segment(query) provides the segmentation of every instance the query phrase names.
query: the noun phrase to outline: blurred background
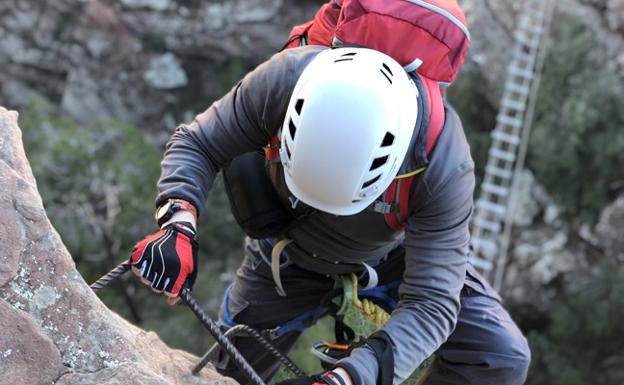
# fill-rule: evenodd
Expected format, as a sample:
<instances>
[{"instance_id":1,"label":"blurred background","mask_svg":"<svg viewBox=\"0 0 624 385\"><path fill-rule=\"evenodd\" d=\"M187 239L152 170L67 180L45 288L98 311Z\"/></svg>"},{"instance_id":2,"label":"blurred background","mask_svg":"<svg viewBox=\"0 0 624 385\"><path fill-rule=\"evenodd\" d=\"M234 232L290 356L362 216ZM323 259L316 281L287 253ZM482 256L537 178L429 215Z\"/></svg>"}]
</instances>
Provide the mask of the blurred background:
<instances>
[{"instance_id":1,"label":"blurred background","mask_svg":"<svg viewBox=\"0 0 624 385\"><path fill-rule=\"evenodd\" d=\"M286 41L291 27L312 18L322 1L246 0L218 1L180 0L1 0L0 5L0 105L19 111L25 145L47 212L86 281L90 282L127 257L135 242L155 230L153 201L163 147L178 123L188 122L231 88L247 72L279 50ZM527 385L622 384L624 379L624 131L624 0L561 0L548 30L544 62L524 168L514 183L516 207L499 288L506 305L531 342L533 361ZM479 182L483 177L506 77L513 37L523 1L499 0L460 0L469 21L472 36L471 49L456 81L446 92L449 102L458 110L471 146ZM242 258L242 234L229 212L229 205L220 180L211 194L199 228L200 274L194 291L204 307L215 316L224 292ZM212 342L190 311L181 306L170 307L131 277L127 278L101 295L107 305L144 329L155 330L168 344L201 355ZM306 352L312 341L331 338L331 324L327 321L307 332L293 355L307 370L319 370L316 361Z\"/></svg>"}]
</instances>

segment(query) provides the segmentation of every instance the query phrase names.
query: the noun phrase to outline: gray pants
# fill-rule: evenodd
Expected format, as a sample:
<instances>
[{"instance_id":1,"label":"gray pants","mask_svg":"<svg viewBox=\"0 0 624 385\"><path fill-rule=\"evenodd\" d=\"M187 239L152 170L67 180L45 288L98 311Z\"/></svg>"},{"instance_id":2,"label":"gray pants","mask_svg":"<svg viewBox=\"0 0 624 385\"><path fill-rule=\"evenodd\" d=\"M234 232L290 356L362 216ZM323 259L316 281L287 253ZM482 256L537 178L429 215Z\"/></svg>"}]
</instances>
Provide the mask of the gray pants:
<instances>
[{"instance_id":1,"label":"gray pants","mask_svg":"<svg viewBox=\"0 0 624 385\"><path fill-rule=\"evenodd\" d=\"M525 381L530 360L530 352L525 338L502 306L499 297L489 285L470 265L461 295L461 309L455 330L436 353L437 359L424 385L520 385ZM334 278L304 270L284 260L281 270L281 277L286 296L278 296L270 267L259 251L257 242L247 240L245 250L245 258L237 273L233 286L229 294L227 306L228 314L236 323L248 324L258 329L271 329L288 321L307 311L318 307L324 295L333 288ZM233 342L265 381L274 375L279 365L278 361L250 338L236 337ZM381 284L400 279L404 268L403 260L404 250L396 249L383 263L376 267ZM220 373L234 378L242 384L246 384L247 380L223 354L216 366ZM300 333L292 331L272 341L283 352L290 351ZM220 323L225 324L223 307L220 313Z\"/></svg>"}]
</instances>

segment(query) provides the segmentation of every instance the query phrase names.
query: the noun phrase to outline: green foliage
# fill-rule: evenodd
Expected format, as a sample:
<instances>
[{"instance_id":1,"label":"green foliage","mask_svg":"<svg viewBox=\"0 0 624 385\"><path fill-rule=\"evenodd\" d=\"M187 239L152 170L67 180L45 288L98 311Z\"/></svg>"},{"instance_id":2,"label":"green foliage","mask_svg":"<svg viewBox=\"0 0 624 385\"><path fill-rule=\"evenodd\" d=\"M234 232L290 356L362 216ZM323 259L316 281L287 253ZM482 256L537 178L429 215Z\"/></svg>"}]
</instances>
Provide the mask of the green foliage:
<instances>
[{"instance_id":1,"label":"green foliage","mask_svg":"<svg viewBox=\"0 0 624 385\"><path fill-rule=\"evenodd\" d=\"M580 20L572 16L559 18L552 32L553 45L546 59L542 75L528 152L527 164L571 218L577 217L583 222L595 222L600 209L616 195L624 180L624 136L621 131L624 126L624 94L623 79L607 65L606 50L600 46L590 29ZM490 142L489 133L495 126L496 107L491 101L496 100L502 88L504 78L499 79L493 84L485 79L480 68L468 61L447 94L450 101L461 117L475 161L478 180L482 175Z\"/></svg>"},{"instance_id":2,"label":"green foliage","mask_svg":"<svg viewBox=\"0 0 624 385\"><path fill-rule=\"evenodd\" d=\"M86 126L80 126L73 121L59 115L49 103L40 98L32 102L21 125L24 133L24 145L49 217L76 261L77 267L87 282L91 282L128 257L133 245L156 228L153 217L154 203L161 151L146 143L140 131L125 123L113 120L99 122ZM200 246L200 269L194 292L196 298L212 316L216 315L224 289L232 278L232 272L241 260L242 234L232 218L222 184L218 179L206 205L206 214L200 220L198 239ZM147 330L155 330L169 345L201 354L212 344L212 339L190 311L183 306L169 307L162 296L154 294L130 273L99 295L109 307Z\"/></svg>"},{"instance_id":3,"label":"green foliage","mask_svg":"<svg viewBox=\"0 0 624 385\"><path fill-rule=\"evenodd\" d=\"M119 258L121 250L128 250L150 222L155 181L158 174L159 155L157 150L145 143L141 134L136 128L116 120L104 121L82 127L69 119L58 116L46 101L39 99L33 101L22 125L24 133L24 144L49 216L75 259L99 262Z\"/></svg>"},{"instance_id":4,"label":"green foliage","mask_svg":"<svg viewBox=\"0 0 624 385\"><path fill-rule=\"evenodd\" d=\"M466 135L471 147L471 153L475 162L475 170L479 184L487 161L488 151L491 142L490 132L495 125L496 109L491 100L496 93L488 83L480 68L471 63L466 63L456 80L446 93L450 103L456 110L461 119Z\"/></svg>"},{"instance_id":5,"label":"green foliage","mask_svg":"<svg viewBox=\"0 0 624 385\"><path fill-rule=\"evenodd\" d=\"M527 385L582 385L586 384L619 385L624 383L624 335L620 321L624 318L624 266L603 266L591 282L566 294L560 306L553 311L551 324L544 333L533 331L529 336L533 357Z\"/></svg>"},{"instance_id":6,"label":"green foliage","mask_svg":"<svg viewBox=\"0 0 624 385\"><path fill-rule=\"evenodd\" d=\"M538 178L571 215L580 217L582 221L594 221L599 211L613 196L612 185L624 179L624 136L621 131L624 126L624 91L621 78L606 66L605 50L599 46L592 32L577 19L568 18L557 24L553 39L557 44L553 47L546 60L536 110L536 119L531 136L528 164L535 172Z\"/></svg>"}]
</instances>

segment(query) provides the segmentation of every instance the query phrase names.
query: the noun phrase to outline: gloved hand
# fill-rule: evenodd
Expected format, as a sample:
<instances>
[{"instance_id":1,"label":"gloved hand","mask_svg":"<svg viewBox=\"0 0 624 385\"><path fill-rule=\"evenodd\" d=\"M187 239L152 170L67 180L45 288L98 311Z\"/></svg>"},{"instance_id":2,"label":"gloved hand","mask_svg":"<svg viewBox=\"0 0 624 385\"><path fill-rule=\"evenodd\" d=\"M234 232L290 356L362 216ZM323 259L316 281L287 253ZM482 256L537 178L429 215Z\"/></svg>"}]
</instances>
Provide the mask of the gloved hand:
<instances>
[{"instance_id":1,"label":"gloved hand","mask_svg":"<svg viewBox=\"0 0 624 385\"><path fill-rule=\"evenodd\" d=\"M153 291L160 293L164 292L168 296L167 301L171 305L176 303L179 298L177 298L184 283L188 280L190 289L194 285L197 273L197 243L195 239L195 230L192 224L188 222L173 222L166 225L155 233L145 238L136 245L131 254L130 260L133 272L141 278L142 282L151 286Z\"/></svg>"},{"instance_id":2,"label":"gloved hand","mask_svg":"<svg viewBox=\"0 0 624 385\"><path fill-rule=\"evenodd\" d=\"M321 374L305 377L301 377L294 379L290 379L282 381L275 385L346 385L346 383L341 376L333 371L329 371Z\"/></svg>"}]
</instances>

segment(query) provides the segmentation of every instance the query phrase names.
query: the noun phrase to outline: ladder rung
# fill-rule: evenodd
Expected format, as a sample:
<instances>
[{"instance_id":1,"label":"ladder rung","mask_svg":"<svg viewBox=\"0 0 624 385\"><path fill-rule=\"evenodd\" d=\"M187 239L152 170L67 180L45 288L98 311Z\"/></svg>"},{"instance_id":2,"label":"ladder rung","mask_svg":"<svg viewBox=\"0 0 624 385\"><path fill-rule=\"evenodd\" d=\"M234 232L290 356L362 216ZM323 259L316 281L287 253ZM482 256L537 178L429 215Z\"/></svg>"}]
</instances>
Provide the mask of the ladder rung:
<instances>
[{"instance_id":1,"label":"ladder rung","mask_svg":"<svg viewBox=\"0 0 624 385\"><path fill-rule=\"evenodd\" d=\"M522 102L513 100L508 98L503 98L501 102L501 107L502 107L514 110L521 112L524 112L526 108L526 104Z\"/></svg>"},{"instance_id":2,"label":"ladder rung","mask_svg":"<svg viewBox=\"0 0 624 385\"><path fill-rule=\"evenodd\" d=\"M515 153L510 152L498 149L499 148L490 148L489 153L490 156L499 159L511 162L515 161L516 156Z\"/></svg>"},{"instance_id":3,"label":"ladder rung","mask_svg":"<svg viewBox=\"0 0 624 385\"><path fill-rule=\"evenodd\" d=\"M472 264L475 268L480 269L485 271L489 271L492 270L493 266L492 262L479 258L474 255L471 255L468 260L468 262Z\"/></svg>"},{"instance_id":4,"label":"ladder rung","mask_svg":"<svg viewBox=\"0 0 624 385\"><path fill-rule=\"evenodd\" d=\"M525 29L523 30L527 31L536 35L540 35L544 33L544 27L542 27L538 25L527 25L520 28Z\"/></svg>"},{"instance_id":5,"label":"ladder rung","mask_svg":"<svg viewBox=\"0 0 624 385\"><path fill-rule=\"evenodd\" d=\"M501 196L507 196L509 192L509 188L504 187L493 184L491 183L485 182L481 184L481 189L486 192Z\"/></svg>"},{"instance_id":6,"label":"ladder rung","mask_svg":"<svg viewBox=\"0 0 624 385\"><path fill-rule=\"evenodd\" d=\"M484 271L488 271L492 270L492 262L488 261L484 259L478 258L473 255L469 258L468 259L468 263L469 263L473 266Z\"/></svg>"},{"instance_id":7,"label":"ladder rung","mask_svg":"<svg viewBox=\"0 0 624 385\"><path fill-rule=\"evenodd\" d=\"M533 67L534 63L535 63L535 59L534 55L528 54L524 52L520 49L515 49L512 58L515 60L519 61L526 64L528 68L529 67Z\"/></svg>"},{"instance_id":8,"label":"ladder rung","mask_svg":"<svg viewBox=\"0 0 624 385\"><path fill-rule=\"evenodd\" d=\"M515 41L519 44L526 46L532 49L539 47L539 39L526 37L524 34L517 33L515 36Z\"/></svg>"},{"instance_id":9,"label":"ladder rung","mask_svg":"<svg viewBox=\"0 0 624 385\"><path fill-rule=\"evenodd\" d=\"M482 199L478 199L476 203L476 207L479 209L482 209L495 214L501 217L502 218L505 216L506 212L506 206L501 204L493 203Z\"/></svg>"},{"instance_id":10,"label":"ladder rung","mask_svg":"<svg viewBox=\"0 0 624 385\"><path fill-rule=\"evenodd\" d=\"M474 217L474 225L477 227L496 233L500 233L501 228L501 224L497 222L488 221L488 220L478 217Z\"/></svg>"},{"instance_id":11,"label":"ladder rung","mask_svg":"<svg viewBox=\"0 0 624 385\"><path fill-rule=\"evenodd\" d=\"M501 131L499 130L493 130L491 133L491 137L495 140L512 144L513 145L517 145L520 143L520 139L518 136L509 134Z\"/></svg>"},{"instance_id":12,"label":"ladder rung","mask_svg":"<svg viewBox=\"0 0 624 385\"><path fill-rule=\"evenodd\" d=\"M511 179L513 175L512 171L499 168L494 166L488 165L485 169L486 174L490 174L497 177L507 179Z\"/></svg>"},{"instance_id":13,"label":"ladder rung","mask_svg":"<svg viewBox=\"0 0 624 385\"><path fill-rule=\"evenodd\" d=\"M518 118L514 118L507 115L501 114L500 113L497 117L497 121L501 124L512 126L514 128L520 128L524 125L522 120Z\"/></svg>"},{"instance_id":14,"label":"ladder rung","mask_svg":"<svg viewBox=\"0 0 624 385\"><path fill-rule=\"evenodd\" d=\"M535 24L537 23L529 23L523 22L519 24L519 28L533 34L537 34L539 35L543 34L544 30L543 26L537 25Z\"/></svg>"},{"instance_id":15,"label":"ladder rung","mask_svg":"<svg viewBox=\"0 0 624 385\"><path fill-rule=\"evenodd\" d=\"M530 90L529 87L522 85L509 81L505 83L505 91L515 93L521 95L529 95Z\"/></svg>"},{"instance_id":16,"label":"ladder rung","mask_svg":"<svg viewBox=\"0 0 624 385\"><path fill-rule=\"evenodd\" d=\"M509 75L516 76L525 79L531 80L534 76L534 75L533 71L527 69L523 69L513 65L509 66L508 71L507 71Z\"/></svg>"},{"instance_id":17,"label":"ladder rung","mask_svg":"<svg viewBox=\"0 0 624 385\"><path fill-rule=\"evenodd\" d=\"M498 246L496 242L492 240L478 237L476 237L471 240L473 246L477 252L477 254L489 256L494 256L498 250Z\"/></svg>"},{"instance_id":18,"label":"ladder rung","mask_svg":"<svg viewBox=\"0 0 624 385\"><path fill-rule=\"evenodd\" d=\"M533 20L536 24L539 20L540 24L543 19L544 15L544 10L541 8L525 8L524 13L529 20Z\"/></svg>"}]
</instances>

